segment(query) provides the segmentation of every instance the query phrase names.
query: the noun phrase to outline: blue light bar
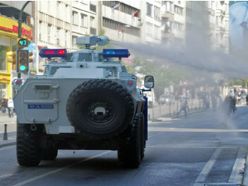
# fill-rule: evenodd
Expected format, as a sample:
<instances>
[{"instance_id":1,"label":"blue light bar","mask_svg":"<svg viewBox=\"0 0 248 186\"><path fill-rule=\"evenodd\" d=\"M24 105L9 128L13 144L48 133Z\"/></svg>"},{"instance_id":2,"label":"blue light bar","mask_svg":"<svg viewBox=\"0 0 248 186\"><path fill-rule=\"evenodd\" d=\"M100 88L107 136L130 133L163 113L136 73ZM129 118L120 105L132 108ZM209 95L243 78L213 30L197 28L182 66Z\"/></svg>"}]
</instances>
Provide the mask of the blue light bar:
<instances>
[{"instance_id":1,"label":"blue light bar","mask_svg":"<svg viewBox=\"0 0 248 186\"><path fill-rule=\"evenodd\" d=\"M43 48L42 50L41 48L40 54L39 52L40 57L44 58L59 57L66 57L67 53L67 50L65 49L51 49Z\"/></svg>"},{"instance_id":2,"label":"blue light bar","mask_svg":"<svg viewBox=\"0 0 248 186\"><path fill-rule=\"evenodd\" d=\"M122 57L126 58L130 56L130 54L128 50L129 49L103 49L103 50L102 54L104 58L113 57L117 57L122 58Z\"/></svg>"}]
</instances>

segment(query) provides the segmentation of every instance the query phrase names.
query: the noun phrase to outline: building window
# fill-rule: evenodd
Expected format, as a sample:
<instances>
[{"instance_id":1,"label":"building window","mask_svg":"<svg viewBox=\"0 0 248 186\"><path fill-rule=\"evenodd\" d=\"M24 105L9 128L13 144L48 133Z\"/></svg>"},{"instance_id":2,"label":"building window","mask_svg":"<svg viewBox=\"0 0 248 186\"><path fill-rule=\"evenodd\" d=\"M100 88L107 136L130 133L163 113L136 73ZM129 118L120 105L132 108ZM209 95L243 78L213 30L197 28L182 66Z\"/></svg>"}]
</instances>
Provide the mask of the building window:
<instances>
[{"instance_id":1,"label":"building window","mask_svg":"<svg viewBox=\"0 0 248 186\"><path fill-rule=\"evenodd\" d=\"M43 29L43 28L42 24L43 25L42 21L39 21L39 31L38 40L41 41L42 41L42 33L44 33L42 29Z\"/></svg>"},{"instance_id":2,"label":"building window","mask_svg":"<svg viewBox=\"0 0 248 186\"><path fill-rule=\"evenodd\" d=\"M102 1L103 5L110 7L114 7L116 3L113 1L103 1L103 3Z\"/></svg>"},{"instance_id":3,"label":"building window","mask_svg":"<svg viewBox=\"0 0 248 186\"><path fill-rule=\"evenodd\" d=\"M68 4L65 5L65 10L66 20L64 21L69 22L70 22L70 10Z\"/></svg>"},{"instance_id":4,"label":"building window","mask_svg":"<svg viewBox=\"0 0 248 186\"><path fill-rule=\"evenodd\" d=\"M57 15L56 14L57 18L60 18L61 6L61 2L59 1L57 1L57 7L58 11L56 11Z\"/></svg>"},{"instance_id":5,"label":"building window","mask_svg":"<svg viewBox=\"0 0 248 186\"><path fill-rule=\"evenodd\" d=\"M73 11L72 14L72 23L78 25L78 13L75 11Z\"/></svg>"},{"instance_id":6,"label":"building window","mask_svg":"<svg viewBox=\"0 0 248 186\"><path fill-rule=\"evenodd\" d=\"M68 42L68 38L69 40L68 35L68 31L66 29L65 34L65 46L67 49L68 45L67 47Z\"/></svg>"},{"instance_id":7,"label":"building window","mask_svg":"<svg viewBox=\"0 0 248 186\"><path fill-rule=\"evenodd\" d=\"M57 27L56 36L57 37L56 39L56 43L59 47L60 45L60 29L62 28Z\"/></svg>"},{"instance_id":8,"label":"building window","mask_svg":"<svg viewBox=\"0 0 248 186\"><path fill-rule=\"evenodd\" d=\"M152 37L153 33L153 24L149 22L146 22L146 26L147 24L146 29L146 35L150 37Z\"/></svg>"},{"instance_id":9,"label":"building window","mask_svg":"<svg viewBox=\"0 0 248 186\"><path fill-rule=\"evenodd\" d=\"M116 31L125 33L136 36L140 36L140 30L138 28L132 27L128 27L124 24L116 21L110 20L112 19L103 18L103 26L110 29L116 30Z\"/></svg>"},{"instance_id":10,"label":"building window","mask_svg":"<svg viewBox=\"0 0 248 186\"><path fill-rule=\"evenodd\" d=\"M177 31L183 31L183 24L182 24L178 22L174 22L173 25L173 29Z\"/></svg>"},{"instance_id":11,"label":"building window","mask_svg":"<svg viewBox=\"0 0 248 186\"><path fill-rule=\"evenodd\" d=\"M179 15L183 15L183 8L179 7L180 6L175 5L174 10L175 13Z\"/></svg>"},{"instance_id":12,"label":"building window","mask_svg":"<svg viewBox=\"0 0 248 186\"><path fill-rule=\"evenodd\" d=\"M81 14L81 23L80 23L82 27L87 27L87 15L83 14Z\"/></svg>"},{"instance_id":13,"label":"building window","mask_svg":"<svg viewBox=\"0 0 248 186\"><path fill-rule=\"evenodd\" d=\"M90 27L90 34L92 35L96 35L96 28Z\"/></svg>"},{"instance_id":14,"label":"building window","mask_svg":"<svg viewBox=\"0 0 248 186\"><path fill-rule=\"evenodd\" d=\"M152 17L152 4L148 3L146 3L146 7L147 11L146 10L146 15Z\"/></svg>"},{"instance_id":15,"label":"building window","mask_svg":"<svg viewBox=\"0 0 248 186\"><path fill-rule=\"evenodd\" d=\"M72 46L75 47L76 45L76 40L77 36L72 36Z\"/></svg>"},{"instance_id":16,"label":"building window","mask_svg":"<svg viewBox=\"0 0 248 186\"><path fill-rule=\"evenodd\" d=\"M219 26L219 18L220 17L216 16L216 25Z\"/></svg>"},{"instance_id":17,"label":"building window","mask_svg":"<svg viewBox=\"0 0 248 186\"><path fill-rule=\"evenodd\" d=\"M96 12L96 5L90 4L90 11L95 12Z\"/></svg>"},{"instance_id":18,"label":"building window","mask_svg":"<svg viewBox=\"0 0 248 186\"><path fill-rule=\"evenodd\" d=\"M160 8L155 6L154 7L154 19L158 21L160 20Z\"/></svg>"},{"instance_id":19,"label":"building window","mask_svg":"<svg viewBox=\"0 0 248 186\"><path fill-rule=\"evenodd\" d=\"M48 33L47 34L48 38L48 42L51 43L51 38L52 32L51 34L52 30L52 25L50 24L48 24L48 31L47 29Z\"/></svg>"},{"instance_id":20,"label":"building window","mask_svg":"<svg viewBox=\"0 0 248 186\"><path fill-rule=\"evenodd\" d=\"M173 12L173 3L169 1L164 1L163 3L163 7L164 6L166 11Z\"/></svg>"},{"instance_id":21,"label":"building window","mask_svg":"<svg viewBox=\"0 0 248 186\"><path fill-rule=\"evenodd\" d=\"M95 19L92 15L90 18L90 27L95 27Z\"/></svg>"}]
</instances>

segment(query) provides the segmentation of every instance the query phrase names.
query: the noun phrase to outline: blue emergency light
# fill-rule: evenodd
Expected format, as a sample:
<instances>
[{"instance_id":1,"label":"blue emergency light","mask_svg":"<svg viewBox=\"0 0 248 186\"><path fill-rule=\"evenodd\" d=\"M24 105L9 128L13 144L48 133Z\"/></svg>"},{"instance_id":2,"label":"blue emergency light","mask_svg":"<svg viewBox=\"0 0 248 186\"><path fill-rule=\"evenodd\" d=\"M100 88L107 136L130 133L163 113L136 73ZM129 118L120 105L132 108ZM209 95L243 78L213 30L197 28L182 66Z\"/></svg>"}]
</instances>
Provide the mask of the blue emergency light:
<instances>
[{"instance_id":1,"label":"blue emergency light","mask_svg":"<svg viewBox=\"0 0 248 186\"><path fill-rule=\"evenodd\" d=\"M43 48L45 49L41 49L40 54L39 52L40 57L45 58L60 57L66 57L67 53L67 50L65 49L51 49Z\"/></svg>"},{"instance_id":2,"label":"blue emergency light","mask_svg":"<svg viewBox=\"0 0 248 186\"><path fill-rule=\"evenodd\" d=\"M129 49L103 49L103 50L102 54L104 58L113 57L123 58L122 57L126 58L130 56L130 54L128 50Z\"/></svg>"}]
</instances>

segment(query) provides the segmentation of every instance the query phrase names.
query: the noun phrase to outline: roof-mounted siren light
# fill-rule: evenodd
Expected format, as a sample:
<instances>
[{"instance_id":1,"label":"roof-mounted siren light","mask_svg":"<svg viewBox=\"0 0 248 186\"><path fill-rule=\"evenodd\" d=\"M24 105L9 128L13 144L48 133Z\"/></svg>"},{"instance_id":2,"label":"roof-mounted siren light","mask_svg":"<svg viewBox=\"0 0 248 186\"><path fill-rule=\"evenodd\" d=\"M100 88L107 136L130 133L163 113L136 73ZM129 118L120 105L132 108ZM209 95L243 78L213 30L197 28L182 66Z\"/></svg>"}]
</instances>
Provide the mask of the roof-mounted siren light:
<instances>
[{"instance_id":1,"label":"roof-mounted siren light","mask_svg":"<svg viewBox=\"0 0 248 186\"><path fill-rule=\"evenodd\" d=\"M127 50L129 49L103 49L103 50L102 54L104 58L118 57L119 58L128 58L130 55L129 51Z\"/></svg>"},{"instance_id":2,"label":"roof-mounted siren light","mask_svg":"<svg viewBox=\"0 0 248 186\"><path fill-rule=\"evenodd\" d=\"M109 40L108 37L104 36L85 36L83 37L77 37L76 40L76 44L79 45L84 45L87 47L85 48L90 48L90 46L97 45L97 44L101 46L108 44Z\"/></svg>"},{"instance_id":3,"label":"roof-mounted siren light","mask_svg":"<svg viewBox=\"0 0 248 186\"><path fill-rule=\"evenodd\" d=\"M60 57L64 58L64 56L65 58L67 54L67 50L65 49L53 49L43 48L42 50L41 48L39 55L41 56L39 57L45 58Z\"/></svg>"}]
</instances>

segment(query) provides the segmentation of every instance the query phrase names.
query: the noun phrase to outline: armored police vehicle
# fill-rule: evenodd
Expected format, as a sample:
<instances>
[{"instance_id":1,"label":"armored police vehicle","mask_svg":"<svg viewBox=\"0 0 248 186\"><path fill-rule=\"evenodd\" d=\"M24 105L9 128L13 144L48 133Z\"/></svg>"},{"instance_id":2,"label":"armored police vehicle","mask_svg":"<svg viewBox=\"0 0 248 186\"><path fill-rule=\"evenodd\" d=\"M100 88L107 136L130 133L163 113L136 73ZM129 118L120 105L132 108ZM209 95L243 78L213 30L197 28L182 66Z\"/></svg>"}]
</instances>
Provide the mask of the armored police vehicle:
<instances>
[{"instance_id":1,"label":"armored police vehicle","mask_svg":"<svg viewBox=\"0 0 248 186\"><path fill-rule=\"evenodd\" d=\"M33 77L29 77L25 82L18 90L14 100L17 117L17 157L18 163L22 166L37 166L43 160L54 160L57 156L58 149L73 149L118 150L118 158L123 165L133 168L138 167L144 156L144 151L147 138L147 99L142 93L154 87L154 81L153 76L146 76L144 80L145 90L138 89L136 86L137 80L136 76L129 74L124 66L120 63L122 58L129 57L129 51L126 49L105 49L98 51L90 48L93 45L105 45L107 40L106 37L100 37L94 36L92 37L78 38L77 42L86 46L86 48L75 52L69 53L64 49L42 49L39 56L49 58L50 62L46 67L44 75L38 75ZM55 57L62 57L61 61L51 59Z\"/></svg>"}]
</instances>

